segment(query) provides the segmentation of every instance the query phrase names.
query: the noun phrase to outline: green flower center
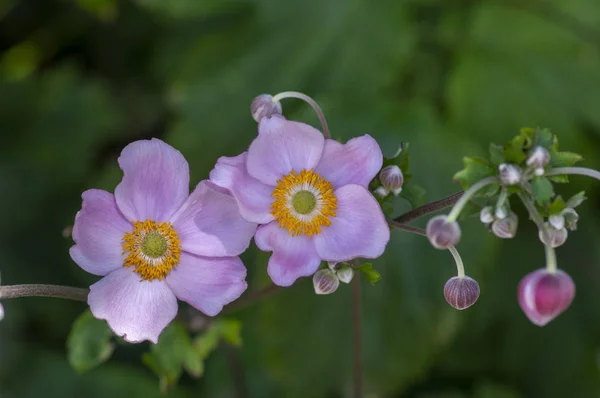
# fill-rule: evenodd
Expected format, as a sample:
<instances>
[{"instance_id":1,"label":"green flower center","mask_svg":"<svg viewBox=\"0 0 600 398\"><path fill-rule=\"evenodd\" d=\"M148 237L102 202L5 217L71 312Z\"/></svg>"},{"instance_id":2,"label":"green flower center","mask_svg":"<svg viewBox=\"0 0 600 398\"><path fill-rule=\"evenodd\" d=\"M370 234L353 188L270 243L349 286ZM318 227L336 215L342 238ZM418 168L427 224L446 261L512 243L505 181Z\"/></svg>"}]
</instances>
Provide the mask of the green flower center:
<instances>
[{"instance_id":1,"label":"green flower center","mask_svg":"<svg viewBox=\"0 0 600 398\"><path fill-rule=\"evenodd\" d=\"M317 202L315 195L311 191L303 190L296 193L292 198L292 205L295 211L300 214L309 214L316 208Z\"/></svg>"},{"instance_id":2,"label":"green flower center","mask_svg":"<svg viewBox=\"0 0 600 398\"><path fill-rule=\"evenodd\" d=\"M145 235L142 241L141 245L141 249L144 254L149 257L154 258L160 258L165 254L168 249L168 243L166 239L158 232L150 232Z\"/></svg>"}]
</instances>

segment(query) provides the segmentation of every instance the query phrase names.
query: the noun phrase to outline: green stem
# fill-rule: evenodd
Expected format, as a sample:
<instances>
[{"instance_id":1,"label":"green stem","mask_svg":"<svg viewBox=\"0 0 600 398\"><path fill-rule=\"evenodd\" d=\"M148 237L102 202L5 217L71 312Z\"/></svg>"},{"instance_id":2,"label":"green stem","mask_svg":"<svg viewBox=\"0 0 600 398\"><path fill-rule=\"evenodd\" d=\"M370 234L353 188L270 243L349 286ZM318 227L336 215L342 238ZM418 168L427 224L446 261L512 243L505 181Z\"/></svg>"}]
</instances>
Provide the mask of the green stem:
<instances>
[{"instance_id":1,"label":"green stem","mask_svg":"<svg viewBox=\"0 0 600 398\"><path fill-rule=\"evenodd\" d=\"M465 278L465 274L464 267L462 259L460 255L454 246L449 246L448 249L454 258L456 264L457 270L457 276L461 279Z\"/></svg>"},{"instance_id":2,"label":"green stem","mask_svg":"<svg viewBox=\"0 0 600 398\"><path fill-rule=\"evenodd\" d=\"M88 289L65 286L50 285L44 284L23 284L21 285L10 285L0 286L0 299L5 299L27 297L46 297L68 299L78 301L86 302L89 291Z\"/></svg>"},{"instance_id":3,"label":"green stem","mask_svg":"<svg viewBox=\"0 0 600 398\"><path fill-rule=\"evenodd\" d=\"M447 222L453 222L457 219L464 207L475 194L481 189L486 186L498 181L497 177L494 176L483 179L474 184L466 191L464 193L457 202L452 209L447 218Z\"/></svg>"},{"instance_id":4,"label":"green stem","mask_svg":"<svg viewBox=\"0 0 600 398\"><path fill-rule=\"evenodd\" d=\"M547 270L551 273L555 273L557 270L557 261L555 251L553 247L552 248L551 236L546 226L542 217L537 210L532 200L528 198L523 194L519 193L518 195L521 200L528 211L530 216L536 224L539 229L544 237L545 242L546 240L545 248L546 262L546 266Z\"/></svg>"},{"instance_id":5,"label":"green stem","mask_svg":"<svg viewBox=\"0 0 600 398\"><path fill-rule=\"evenodd\" d=\"M559 168L555 168L545 173L546 176L563 175L571 174L576 175L582 175L594 178L600 181L600 172L596 170L582 167L561 167Z\"/></svg>"},{"instance_id":6,"label":"green stem","mask_svg":"<svg viewBox=\"0 0 600 398\"><path fill-rule=\"evenodd\" d=\"M331 138L326 119L322 110L315 100L308 96L302 93L293 91L287 91L276 94L272 99L273 102L277 102L283 99L290 98L294 98L302 100L309 104L313 109L317 115L321 124L323 130L323 134L327 139Z\"/></svg>"}]
</instances>

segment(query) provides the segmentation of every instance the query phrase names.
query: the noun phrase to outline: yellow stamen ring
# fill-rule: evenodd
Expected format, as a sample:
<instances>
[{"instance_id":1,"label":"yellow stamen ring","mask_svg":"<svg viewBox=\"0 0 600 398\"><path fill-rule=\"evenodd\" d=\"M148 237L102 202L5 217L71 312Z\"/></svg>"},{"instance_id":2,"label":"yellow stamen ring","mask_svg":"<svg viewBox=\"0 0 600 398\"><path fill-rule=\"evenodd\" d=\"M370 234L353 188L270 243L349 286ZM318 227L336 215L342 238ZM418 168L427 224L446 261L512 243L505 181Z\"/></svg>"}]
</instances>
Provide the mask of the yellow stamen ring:
<instances>
[{"instance_id":1,"label":"yellow stamen ring","mask_svg":"<svg viewBox=\"0 0 600 398\"><path fill-rule=\"evenodd\" d=\"M138 221L134 222L134 232L124 234L122 241L123 254L128 253L123 265L125 267L134 267L134 271L141 276L143 280L147 280L151 281L156 279L161 280L166 277L173 268L179 264L181 251L181 244L177 233L170 223L163 222L158 223L149 219L143 222Z\"/></svg>"},{"instance_id":2,"label":"yellow stamen ring","mask_svg":"<svg viewBox=\"0 0 600 398\"><path fill-rule=\"evenodd\" d=\"M271 213L282 228L286 229L291 236L304 235L310 236L319 234L322 226L331 226L330 217L336 217L337 201L333 191L333 185L322 177L311 170L302 170L299 174L292 170L289 174L278 180L277 185L271 194L274 200L271 206Z\"/></svg>"}]
</instances>

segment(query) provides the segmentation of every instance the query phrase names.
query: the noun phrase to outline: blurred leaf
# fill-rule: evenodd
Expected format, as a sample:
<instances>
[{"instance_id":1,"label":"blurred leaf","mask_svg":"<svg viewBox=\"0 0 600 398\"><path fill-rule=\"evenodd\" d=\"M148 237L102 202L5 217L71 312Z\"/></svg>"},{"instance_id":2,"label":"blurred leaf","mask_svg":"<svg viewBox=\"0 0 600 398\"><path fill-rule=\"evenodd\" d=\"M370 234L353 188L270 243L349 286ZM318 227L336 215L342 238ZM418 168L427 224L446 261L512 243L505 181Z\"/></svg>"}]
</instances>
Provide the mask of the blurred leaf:
<instances>
[{"instance_id":1,"label":"blurred leaf","mask_svg":"<svg viewBox=\"0 0 600 398\"><path fill-rule=\"evenodd\" d=\"M472 157L463 157L464 169L458 172L454 175L454 179L460 182L464 190L466 190L479 181L485 178L496 175L496 169L490 165L490 163L484 159ZM477 196L484 196L493 195L498 189L497 184L493 184L477 192Z\"/></svg>"},{"instance_id":2,"label":"blurred leaf","mask_svg":"<svg viewBox=\"0 0 600 398\"><path fill-rule=\"evenodd\" d=\"M557 196L552 202L549 207L548 209L548 213L551 214L559 214L566 206L566 204L562 198L563 197Z\"/></svg>"},{"instance_id":3,"label":"blurred leaf","mask_svg":"<svg viewBox=\"0 0 600 398\"><path fill-rule=\"evenodd\" d=\"M536 202L542 205L544 205L548 203L554 194L552 183L548 179L544 177L536 177L531 180L531 184L534 197Z\"/></svg>"},{"instance_id":4,"label":"blurred leaf","mask_svg":"<svg viewBox=\"0 0 600 398\"><path fill-rule=\"evenodd\" d=\"M77 5L81 8L95 15L99 18L106 21L113 21L118 15L118 7L117 0L74 0Z\"/></svg>"},{"instance_id":5,"label":"blurred leaf","mask_svg":"<svg viewBox=\"0 0 600 398\"><path fill-rule=\"evenodd\" d=\"M574 195L569 199L568 200L565 207L574 208L578 207L581 203L587 199L585 195L585 191L582 191Z\"/></svg>"},{"instance_id":6,"label":"blurred leaf","mask_svg":"<svg viewBox=\"0 0 600 398\"><path fill-rule=\"evenodd\" d=\"M381 277L380 273L373 269L373 267L372 263L363 263L356 267L355 268L363 273L371 284L375 284L377 282L381 279Z\"/></svg>"},{"instance_id":7,"label":"blurred leaf","mask_svg":"<svg viewBox=\"0 0 600 398\"><path fill-rule=\"evenodd\" d=\"M492 143L489 148L490 156L490 160L492 164L497 166L504 162L505 162L505 157L504 148L501 146Z\"/></svg>"},{"instance_id":8,"label":"blurred leaf","mask_svg":"<svg viewBox=\"0 0 600 398\"><path fill-rule=\"evenodd\" d=\"M67 340L67 345L68 359L70 364L77 372L82 373L87 371L107 361L112 355L115 348L115 344L111 342L113 334L104 320L97 320L88 309L80 315L74 323Z\"/></svg>"},{"instance_id":9,"label":"blurred leaf","mask_svg":"<svg viewBox=\"0 0 600 398\"><path fill-rule=\"evenodd\" d=\"M21 80L31 75L36 69L40 61L41 56L40 51L34 42L23 42L13 47L3 54L0 59L0 74L9 80Z\"/></svg>"},{"instance_id":10,"label":"blurred leaf","mask_svg":"<svg viewBox=\"0 0 600 398\"><path fill-rule=\"evenodd\" d=\"M410 204L412 208L415 208L422 205L426 202L425 198L426 192L424 188L418 185L413 182L408 182L403 185L402 190L399 196L407 200Z\"/></svg>"}]
</instances>

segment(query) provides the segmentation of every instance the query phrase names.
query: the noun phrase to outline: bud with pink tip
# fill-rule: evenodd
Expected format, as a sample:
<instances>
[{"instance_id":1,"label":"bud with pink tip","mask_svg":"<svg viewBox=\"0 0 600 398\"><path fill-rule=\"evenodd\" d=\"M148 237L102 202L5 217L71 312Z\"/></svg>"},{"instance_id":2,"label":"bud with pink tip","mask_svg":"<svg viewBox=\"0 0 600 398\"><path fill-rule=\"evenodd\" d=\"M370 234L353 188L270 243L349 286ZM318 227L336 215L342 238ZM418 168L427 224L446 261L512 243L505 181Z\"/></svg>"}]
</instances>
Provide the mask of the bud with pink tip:
<instances>
[{"instance_id":1,"label":"bud with pink tip","mask_svg":"<svg viewBox=\"0 0 600 398\"><path fill-rule=\"evenodd\" d=\"M521 180L522 173L520 167L513 164L503 163L498 166L499 174L500 179L503 185L513 185L518 184Z\"/></svg>"},{"instance_id":2,"label":"bud with pink tip","mask_svg":"<svg viewBox=\"0 0 600 398\"><path fill-rule=\"evenodd\" d=\"M330 294L336 291L339 286L339 280L335 272L334 272L329 269L321 269L314 274L313 279L313 283L316 294L321 295L325 295Z\"/></svg>"},{"instance_id":3,"label":"bud with pink tip","mask_svg":"<svg viewBox=\"0 0 600 398\"><path fill-rule=\"evenodd\" d=\"M522 309L531 322L539 326L544 326L563 312L569 307L575 295L575 285L570 276L561 270L552 273L544 268L535 271L525 276L521 281L518 288L518 300Z\"/></svg>"},{"instance_id":4,"label":"bud with pink tip","mask_svg":"<svg viewBox=\"0 0 600 398\"><path fill-rule=\"evenodd\" d=\"M273 102L273 96L266 94L261 94L253 99L251 106L251 112L252 116L256 122L260 122L261 119L265 117L270 117L274 115L282 115L282 107L280 102Z\"/></svg>"},{"instance_id":5,"label":"bud with pink tip","mask_svg":"<svg viewBox=\"0 0 600 398\"><path fill-rule=\"evenodd\" d=\"M447 302L453 307L459 310L465 309L473 305L477 300L480 293L480 289L478 283L473 279L467 276L462 277L455 276L447 281L444 287L444 296Z\"/></svg>"},{"instance_id":6,"label":"bud with pink tip","mask_svg":"<svg viewBox=\"0 0 600 398\"><path fill-rule=\"evenodd\" d=\"M512 211L506 218L502 219L498 219L493 222L492 227L492 231L498 238L507 239L513 238L516 234L518 225L518 216Z\"/></svg>"},{"instance_id":7,"label":"bud with pink tip","mask_svg":"<svg viewBox=\"0 0 600 398\"><path fill-rule=\"evenodd\" d=\"M460 227L458 223L454 221L448 221L448 217L445 215L439 215L429 220L426 229L427 236L434 247L438 249L446 249L451 246L455 245L460 241L461 233Z\"/></svg>"},{"instance_id":8,"label":"bud with pink tip","mask_svg":"<svg viewBox=\"0 0 600 398\"><path fill-rule=\"evenodd\" d=\"M568 235L568 231L564 228L558 230L552 227L549 223L545 223L545 227L548 233L550 240L550 245L554 248L558 247L562 245L566 242ZM539 237L540 241L546 245L549 243L546 241L544 233L540 229L539 233Z\"/></svg>"},{"instance_id":9,"label":"bud with pink tip","mask_svg":"<svg viewBox=\"0 0 600 398\"><path fill-rule=\"evenodd\" d=\"M390 165L382 169L379 175L380 180L383 186L388 192L391 191L396 197L402 190L402 186L404 180L402 170L396 165Z\"/></svg>"},{"instance_id":10,"label":"bud with pink tip","mask_svg":"<svg viewBox=\"0 0 600 398\"><path fill-rule=\"evenodd\" d=\"M531 152L529 156L526 161L527 166L531 167L535 169L540 169L541 167L543 173L543 169L549 163L550 159L550 155L547 149L540 146L536 146Z\"/></svg>"}]
</instances>

